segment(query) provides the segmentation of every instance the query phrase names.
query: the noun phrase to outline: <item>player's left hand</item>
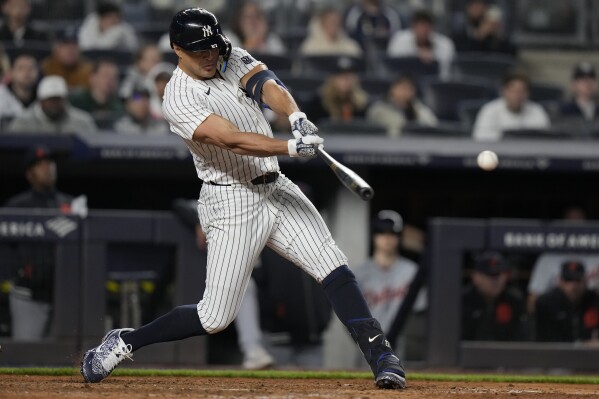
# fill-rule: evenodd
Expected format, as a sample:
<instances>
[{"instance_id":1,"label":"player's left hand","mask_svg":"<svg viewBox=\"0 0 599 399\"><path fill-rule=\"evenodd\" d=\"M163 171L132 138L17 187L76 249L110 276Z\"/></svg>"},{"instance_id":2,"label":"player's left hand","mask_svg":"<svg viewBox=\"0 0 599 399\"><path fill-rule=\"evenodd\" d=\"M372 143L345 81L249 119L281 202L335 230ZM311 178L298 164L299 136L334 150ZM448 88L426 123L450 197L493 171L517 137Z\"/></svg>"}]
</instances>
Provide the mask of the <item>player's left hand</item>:
<instances>
[{"instance_id":1,"label":"player's left hand","mask_svg":"<svg viewBox=\"0 0 599 399\"><path fill-rule=\"evenodd\" d=\"M311 136L318 136L318 129L312 122L308 120L306 114L302 112L293 112L289 117L292 133L297 140L302 137Z\"/></svg>"}]
</instances>

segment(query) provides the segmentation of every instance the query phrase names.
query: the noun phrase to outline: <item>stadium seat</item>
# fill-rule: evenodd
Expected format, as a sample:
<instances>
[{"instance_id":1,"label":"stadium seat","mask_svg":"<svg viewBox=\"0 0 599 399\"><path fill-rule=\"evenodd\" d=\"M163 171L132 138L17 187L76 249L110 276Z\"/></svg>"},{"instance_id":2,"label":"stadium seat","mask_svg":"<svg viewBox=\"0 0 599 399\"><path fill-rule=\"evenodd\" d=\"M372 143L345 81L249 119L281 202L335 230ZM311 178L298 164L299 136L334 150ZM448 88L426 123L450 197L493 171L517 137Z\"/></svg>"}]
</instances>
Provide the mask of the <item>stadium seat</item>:
<instances>
[{"instance_id":1,"label":"stadium seat","mask_svg":"<svg viewBox=\"0 0 599 399\"><path fill-rule=\"evenodd\" d=\"M371 135L382 136L386 135L386 129L383 127L364 118L354 118L349 122L333 121L335 120L327 119L322 120L318 123L319 131L323 136L329 134L354 134Z\"/></svg>"},{"instance_id":2,"label":"stadium seat","mask_svg":"<svg viewBox=\"0 0 599 399\"><path fill-rule=\"evenodd\" d=\"M286 73L277 73L277 74L283 83L290 91L300 106L305 104L311 100L316 95L318 90L323 83L325 78L321 75L314 75L310 74L301 76L296 76Z\"/></svg>"},{"instance_id":3,"label":"stadium seat","mask_svg":"<svg viewBox=\"0 0 599 399\"><path fill-rule=\"evenodd\" d=\"M424 63L417 57L386 57L383 62L388 72L391 76L402 74L407 74L411 75L416 79L425 76L439 76L439 66L438 62Z\"/></svg>"},{"instance_id":4,"label":"stadium seat","mask_svg":"<svg viewBox=\"0 0 599 399\"><path fill-rule=\"evenodd\" d=\"M497 97L497 91L494 85L485 80L468 79L467 81L444 81L437 79L425 79L422 81L424 102L430 106L437 117L442 120L455 121L459 120L458 109L458 104L464 100L490 100Z\"/></svg>"},{"instance_id":5,"label":"stadium seat","mask_svg":"<svg viewBox=\"0 0 599 399\"><path fill-rule=\"evenodd\" d=\"M418 124L407 124L402 130L401 137L412 137L416 138L421 137L434 137L467 138L471 137L471 131L460 124L444 122L444 123L437 126L426 126Z\"/></svg>"},{"instance_id":6,"label":"stadium seat","mask_svg":"<svg viewBox=\"0 0 599 399\"><path fill-rule=\"evenodd\" d=\"M102 49L95 49L93 50L88 50L82 51L82 55L89 60L94 61L101 59L109 59L115 62L118 66L123 67L129 66L133 64L133 56L132 52L126 50Z\"/></svg>"},{"instance_id":7,"label":"stadium seat","mask_svg":"<svg viewBox=\"0 0 599 399\"><path fill-rule=\"evenodd\" d=\"M510 129L508 130L504 130L502 140L536 139L545 140L571 140L577 137L574 132L568 132L564 130L550 129Z\"/></svg>"},{"instance_id":8,"label":"stadium seat","mask_svg":"<svg viewBox=\"0 0 599 399\"><path fill-rule=\"evenodd\" d=\"M254 58L262 62L268 66L268 68L278 73L283 72L290 72L292 68L292 63L290 58L286 55L279 55L257 52L252 51L251 53Z\"/></svg>"},{"instance_id":9,"label":"stadium seat","mask_svg":"<svg viewBox=\"0 0 599 399\"><path fill-rule=\"evenodd\" d=\"M4 49L6 53L11 61L15 59L15 57L23 53L31 54L38 62L42 62L46 57L50 56L52 52L52 48L51 44L45 42L31 41L27 41L23 47L17 47L10 45L4 45Z\"/></svg>"},{"instance_id":10,"label":"stadium seat","mask_svg":"<svg viewBox=\"0 0 599 399\"><path fill-rule=\"evenodd\" d=\"M516 66L516 61L515 57L498 53L486 53L473 52L469 53L461 53L457 55L454 64L457 76L464 79L470 76L488 79L496 83L500 82L505 74Z\"/></svg>"},{"instance_id":11,"label":"stadium seat","mask_svg":"<svg viewBox=\"0 0 599 399\"><path fill-rule=\"evenodd\" d=\"M371 102L380 99L385 98L389 90L392 83L391 79L384 78L375 76L375 77L366 74L361 76L360 79L361 87L369 94Z\"/></svg>"},{"instance_id":12,"label":"stadium seat","mask_svg":"<svg viewBox=\"0 0 599 399\"><path fill-rule=\"evenodd\" d=\"M458 117L460 122L467 127L472 127L474 124L479 111L489 100L487 99L478 99L474 100L464 100L459 102L457 106Z\"/></svg>"},{"instance_id":13,"label":"stadium seat","mask_svg":"<svg viewBox=\"0 0 599 399\"><path fill-rule=\"evenodd\" d=\"M301 63L303 73L320 73L329 74L334 72L338 69L339 61L340 59L345 58L349 59L353 68L359 73L362 73L366 71L366 62L364 58L334 55L320 55L316 56L303 56Z\"/></svg>"},{"instance_id":14,"label":"stadium seat","mask_svg":"<svg viewBox=\"0 0 599 399\"><path fill-rule=\"evenodd\" d=\"M530 100L538 102L546 102L550 101L559 102L563 100L564 94L564 89L560 86L555 84L547 83L532 82L530 85Z\"/></svg>"}]
</instances>

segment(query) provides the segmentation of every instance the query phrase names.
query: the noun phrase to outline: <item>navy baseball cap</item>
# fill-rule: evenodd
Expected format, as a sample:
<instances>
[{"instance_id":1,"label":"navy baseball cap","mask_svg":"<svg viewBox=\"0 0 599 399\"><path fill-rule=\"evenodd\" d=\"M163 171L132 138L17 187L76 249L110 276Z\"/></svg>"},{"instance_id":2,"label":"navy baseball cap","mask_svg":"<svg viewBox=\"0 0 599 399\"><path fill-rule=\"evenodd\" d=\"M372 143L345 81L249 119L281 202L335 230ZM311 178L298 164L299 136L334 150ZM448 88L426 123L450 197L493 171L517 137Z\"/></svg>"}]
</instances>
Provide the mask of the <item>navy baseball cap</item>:
<instances>
[{"instance_id":1,"label":"navy baseball cap","mask_svg":"<svg viewBox=\"0 0 599 399\"><path fill-rule=\"evenodd\" d=\"M26 170L40 161L45 159L50 160L54 160L54 155L47 147L43 146L38 146L31 148L26 152L24 160L24 166Z\"/></svg>"},{"instance_id":2,"label":"navy baseball cap","mask_svg":"<svg viewBox=\"0 0 599 399\"><path fill-rule=\"evenodd\" d=\"M588 77L592 78L596 78L596 71L594 67L591 63L586 61L583 61L576 64L572 72L572 79L578 79Z\"/></svg>"},{"instance_id":3,"label":"navy baseball cap","mask_svg":"<svg viewBox=\"0 0 599 399\"><path fill-rule=\"evenodd\" d=\"M507 264L503 255L497 252L493 251L487 251L475 258L474 270L489 276L497 276L504 272L508 270Z\"/></svg>"},{"instance_id":4,"label":"navy baseball cap","mask_svg":"<svg viewBox=\"0 0 599 399\"><path fill-rule=\"evenodd\" d=\"M392 210L380 210L372 222L372 228L373 234L381 234L388 233L400 235L403 229L403 220L400 214Z\"/></svg>"},{"instance_id":5,"label":"navy baseball cap","mask_svg":"<svg viewBox=\"0 0 599 399\"><path fill-rule=\"evenodd\" d=\"M58 32L56 36L56 40L59 42L66 43L77 43L78 41L78 35L77 28L72 26L70 26L65 29L61 31Z\"/></svg>"},{"instance_id":6,"label":"navy baseball cap","mask_svg":"<svg viewBox=\"0 0 599 399\"><path fill-rule=\"evenodd\" d=\"M573 260L569 261L563 263L561 267L561 279L565 281L582 281L585 276L585 268L583 264L578 261Z\"/></svg>"}]
</instances>

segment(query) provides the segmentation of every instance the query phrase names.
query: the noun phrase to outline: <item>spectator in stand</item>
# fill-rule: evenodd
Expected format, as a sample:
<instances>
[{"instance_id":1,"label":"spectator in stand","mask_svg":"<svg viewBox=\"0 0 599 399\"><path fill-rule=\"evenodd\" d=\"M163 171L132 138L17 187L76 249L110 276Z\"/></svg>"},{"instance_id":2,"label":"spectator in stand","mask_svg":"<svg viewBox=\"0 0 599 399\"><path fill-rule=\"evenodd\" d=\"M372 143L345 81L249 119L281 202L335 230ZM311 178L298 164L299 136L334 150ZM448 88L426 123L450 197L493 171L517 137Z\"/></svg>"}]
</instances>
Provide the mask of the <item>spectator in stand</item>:
<instances>
[{"instance_id":1,"label":"spectator in stand","mask_svg":"<svg viewBox=\"0 0 599 399\"><path fill-rule=\"evenodd\" d=\"M502 84L502 93L501 97L484 105L477 115L473 130L473 136L475 140L486 141L496 141L501 139L504 130L511 129L522 129L526 128L537 129L546 129L550 127L550 120L548 115L542 106L529 100L529 87L530 83L527 75L517 72L510 72L504 78Z\"/></svg>"},{"instance_id":2,"label":"spectator in stand","mask_svg":"<svg viewBox=\"0 0 599 399\"><path fill-rule=\"evenodd\" d=\"M304 56L321 55L342 55L358 57L362 55L363 52L358 42L348 36L343 27L342 20L342 13L336 8L331 6L327 6L320 11L310 20L308 37L300 44L299 52Z\"/></svg>"},{"instance_id":3,"label":"spectator in stand","mask_svg":"<svg viewBox=\"0 0 599 399\"><path fill-rule=\"evenodd\" d=\"M316 121L328 118L335 121L348 122L357 117L364 117L369 103L369 98L367 93L361 88L358 74L357 74L354 63L351 58L345 57L340 57L337 61L337 71L328 77L315 96L307 105L306 113L311 119Z\"/></svg>"},{"instance_id":4,"label":"spectator in stand","mask_svg":"<svg viewBox=\"0 0 599 399\"><path fill-rule=\"evenodd\" d=\"M168 82L169 81L176 66L170 63L163 62L155 65L148 73L146 84L150 93L150 106L152 118L161 120L165 118L162 111L162 105L165 87Z\"/></svg>"},{"instance_id":5,"label":"spectator in stand","mask_svg":"<svg viewBox=\"0 0 599 399\"><path fill-rule=\"evenodd\" d=\"M537 298L535 315L536 323L536 335L537 341L564 342L587 341L591 340L597 342L599 338L599 295L587 288L585 274L585 266L575 259L562 263L559 282L557 287Z\"/></svg>"},{"instance_id":6,"label":"spectator in stand","mask_svg":"<svg viewBox=\"0 0 599 399\"><path fill-rule=\"evenodd\" d=\"M128 97L133 88L145 86L147 82L148 75L151 69L162 61L162 54L156 45L152 44L146 44L134 54L134 65L129 68L119 91L119 95L124 99Z\"/></svg>"},{"instance_id":7,"label":"spectator in stand","mask_svg":"<svg viewBox=\"0 0 599 399\"><path fill-rule=\"evenodd\" d=\"M145 87L139 87L133 89L126 100L125 105L126 114L115 123L115 129L117 133L124 134L149 135L155 136L160 135L167 135L169 131L168 126L164 120L158 120L152 119L150 109L150 95L148 91Z\"/></svg>"},{"instance_id":8,"label":"spectator in stand","mask_svg":"<svg viewBox=\"0 0 599 399\"><path fill-rule=\"evenodd\" d=\"M345 15L344 25L346 30L350 36L359 42L362 47L365 51L369 46L373 45L380 48L386 48L391 35L402 28L402 23L400 15L396 9L389 5L385 4L385 0L359 0L349 7Z\"/></svg>"},{"instance_id":9,"label":"spectator in stand","mask_svg":"<svg viewBox=\"0 0 599 399\"><path fill-rule=\"evenodd\" d=\"M28 41L32 41L47 42L47 35L43 32L37 30L28 23L28 18L31 12L31 4L30 0L0 0L2 3L2 11L3 19L0 28L0 41L7 45L11 45L17 47L24 47Z\"/></svg>"},{"instance_id":10,"label":"spectator in stand","mask_svg":"<svg viewBox=\"0 0 599 399\"><path fill-rule=\"evenodd\" d=\"M90 133L95 132L97 128L90 114L72 107L70 105L67 100L68 90L65 80L59 76L46 76L41 80L37 90L37 95L38 101L31 106L12 121L8 128L10 132L53 134L58 135L73 133Z\"/></svg>"},{"instance_id":11,"label":"spectator in stand","mask_svg":"<svg viewBox=\"0 0 599 399\"><path fill-rule=\"evenodd\" d=\"M462 297L462 339L466 340L487 341L511 341L522 340L526 338L526 316L524 299L518 291L507 285L509 269L505 259L500 253L490 251L479 255L475 261L474 268L471 274L471 283L466 288Z\"/></svg>"},{"instance_id":12,"label":"spectator in stand","mask_svg":"<svg viewBox=\"0 0 599 399\"><path fill-rule=\"evenodd\" d=\"M402 75L395 79L388 91L386 98L378 101L368 108L366 115L368 119L374 123L378 123L387 129L387 134L391 137L399 137L404 126L409 123L431 126L436 126L438 121L432 110L420 101L416 96L416 86L412 77L408 75Z\"/></svg>"},{"instance_id":13,"label":"spectator in stand","mask_svg":"<svg viewBox=\"0 0 599 399\"><path fill-rule=\"evenodd\" d=\"M90 77L89 87L81 91L74 93L69 96L70 103L75 107L90 113L97 125L107 128L112 128L112 122L118 118L123 112L122 102L118 96L117 91L119 83L119 73L118 66L112 61L106 59L97 61L94 65L92 73Z\"/></svg>"},{"instance_id":14,"label":"spectator in stand","mask_svg":"<svg viewBox=\"0 0 599 399\"><path fill-rule=\"evenodd\" d=\"M569 102L562 104L560 111L561 115L567 117L579 117L584 120L589 122L599 120L599 104L596 99L599 93L599 86L597 80L596 70L592 64L588 62L580 62L573 68L571 87L572 97Z\"/></svg>"},{"instance_id":15,"label":"spectator in stand","mask_svg":"<svg viewBox=\"0 0 599 399\"><path fill-rule=\"evenodd\" d=\"M58 34L53 46L52 55L45 59L42 63L42 71L45 76L56 75L63 77L66 81L69 89L75 89L84 88L88 86L93 67L92 63L81 56L81 52L77 43L77 31L74 27L69 27Z\"/></svg>"},{"instance_id":16,"label":"spectator in stand","mask_svg":"<svg viewBox=\"0 0 599 399\"><path fill-rule=\"evenodd\" d=\"M515 55L517 51L516 47L510 40L504 32L503 15L501 9L497 6L488 6L485 0L470 0L466 5L466 19L457 28L454 33L453 39L458 52L496 52Z\"/></svg>"},{"instance_id":17,"label":"spectator in stand","mask_svg":"<svg viewBox=\"0 0 599 399\"><path fill-rule=\"evenodd\" d=\"M412 17L410 29L399 31L392 35L387 48L387 55L390 57L417 57L424 63L430 63L436 60L439 64L441 78L449 78L451 65L455 56L455 48L451 39L439 33L433 31L434 25L434 18L432 14L425 10L415 11Z\"/></svg>"},{"instance_id":18,"label":"spectator in stand","mask_svg":"<svg viewBox=\"0 0 599 399\"><path fill-rule=\"evenodd\" d=\"M232 26L233 36L228 36L234 46L242 47L251 53L256 52L269 54L284 55L286 52L286 48L281 38L277 35L270 31L268 18L264 13L257 2L251 1L245 1L238 9L232 20Z\"/></svg>"},{"instance_id":19,"label":"spectator in stand","mask_svg":"<svg viewBox=\"0 0 599 399\"><path fill-rule=\"evenodd\" d=\"M48 335L52 314L54 291L54 278L56 257L54 243L18 243L16 250L18 260L14 275L13 286L9 295L9 301L12 323L12 337L16 340L38 340ZM55 190L57 177L56 164L51 153L45 147L36 147L27 152L25 159L25 176L30 186L29 190L10 198L3 206L10 208L45 208L54 209L63 214L72 214L73 196Z\"/></svg>"},{"instance_id":20,"label":"spectator in stand","mask_svg":"<svg viewBox=\"0 0 599 399\"><path fill-rule=\"evenodd\" d=\"M0 128L4 128L12 119L20 114L36 100L36 87L39 76L39 69L38 64L35 58L28 54L24 53L15 57L12 68L10 71L10 78L8 84L0 86Z\"/></svg>"},{"instance_id":21,"label":"spectator in stand","mask_svg":"<svg viewBox=\"0 0 599 399\"><path fill-rule=\"evenodd\" d=\"M135 31L132 26L122 20L122 16L120 7L114 3L107 1L98 3L96 11L88 15L83 22L79 31L79 45L82 50L117 50L134 51L138 48L139 44Z\"/></svg>"}]
</instances>

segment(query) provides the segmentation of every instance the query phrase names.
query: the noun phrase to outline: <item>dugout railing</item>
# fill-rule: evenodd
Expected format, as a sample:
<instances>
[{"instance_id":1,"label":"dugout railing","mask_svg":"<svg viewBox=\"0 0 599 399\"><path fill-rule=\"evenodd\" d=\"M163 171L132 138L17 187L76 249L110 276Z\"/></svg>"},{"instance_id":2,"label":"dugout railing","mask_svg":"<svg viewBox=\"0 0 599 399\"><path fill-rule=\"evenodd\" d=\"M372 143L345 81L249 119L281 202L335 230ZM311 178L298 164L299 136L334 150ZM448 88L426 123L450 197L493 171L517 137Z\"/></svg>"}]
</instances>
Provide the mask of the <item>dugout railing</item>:
<instances>
[{"instance_id":1,"label":"dugout railing","mask_svg":"<svg viewBox=\"0 0 599 399\"><path fill-rule=\"evenodd\" d=\"M47 210L2 209L0 213L0 244L30 242L52 243L56 245L53 310L51 332L49 336L38 341L16 341L9 337L0 337L0 366L47 365L69 366L79 363L81 350L97 345L107 328L107 294L106 283L110 277L120 280L119 290L128 285L123 283L154 276L156 281L165 275L164 268L173 268L165 272L172 277L172 293L169 297L168 306L199 302L204 289L205 279L205 256L197 248L191 231L169 212L93 211L84 219ZM206 364L206 338L201 337L174 343L165 343L153 346L151 350L141 349L136 355L145 365L198 366ZM7 268L7 263L3 262L0 267ZM156 272L160 267L164 273Z\"/></svg>"},{"instance_id":2,"label":"dugout railing","mask_svg":"<svg viewBox=\"0 0 599 399\"><path fill-rule=\"evenodd\" d=\"M494 250L506 253L576 252L581 254L599 251L599 222L578 223L554 222L544 222L536 220L508 219L461 219L437 218L430 221L428 230L429 236L428 254L429 258L429 317L428 354L427 365L435 367L450 367L479 368L599 370L599 346L581 342L571 343L507 342L461 341L461 297L463 286L464 254L485 250Z\"/></svg>"}]
</instances>

